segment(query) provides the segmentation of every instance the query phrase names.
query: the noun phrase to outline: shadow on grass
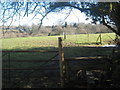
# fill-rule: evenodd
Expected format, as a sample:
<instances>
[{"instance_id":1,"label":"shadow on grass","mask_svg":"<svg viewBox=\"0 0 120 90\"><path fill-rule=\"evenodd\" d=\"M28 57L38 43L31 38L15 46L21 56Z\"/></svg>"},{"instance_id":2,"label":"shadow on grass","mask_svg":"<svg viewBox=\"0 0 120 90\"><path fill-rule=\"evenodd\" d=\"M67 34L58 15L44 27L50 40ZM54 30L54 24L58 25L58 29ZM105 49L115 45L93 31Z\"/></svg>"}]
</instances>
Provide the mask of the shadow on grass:
<instances>
[{"instance_id":1,"label":"shadow on grass","mask_svg":"<svg viewBox=\"0 0 120 90\"><path fill-rule=\"evenodd\" d=\"M51 70L11 70L9 73L9 70L3 70L3 88L13 88L17 87L24 88L43 88L41 87L46 88L51 87L56 88L60 87L59 63L60 62L53 62L47 63L45 64L40 62L38 63L31 62L33 63L26 62L10 62L10 67L13 68L37 68L39 69L41 67L45 68L55 67L59 69ZM111 52L109 48L104 49L102 48L98 48L80 47L64 47L64 50L65 58L75 57L88 56L92 56L107 55L111 54ZM56 53L11 53L10 58L11 61L14 60L48 60L52 57L56 55ZM37 47L39 48L36 48L24 49L28 51L31 50L58 50L58 48L54 47ZM3 69L4 68L9 68L9 64L8 62L4 62L4 60L8 59L8 57L7 55L2 58ZM55 59L59 60L59 57L57 56L53 59ZM13 50L24 50L18 48ZM10 79L12 80L9 80Z\"/></svg>"}]
</instances>

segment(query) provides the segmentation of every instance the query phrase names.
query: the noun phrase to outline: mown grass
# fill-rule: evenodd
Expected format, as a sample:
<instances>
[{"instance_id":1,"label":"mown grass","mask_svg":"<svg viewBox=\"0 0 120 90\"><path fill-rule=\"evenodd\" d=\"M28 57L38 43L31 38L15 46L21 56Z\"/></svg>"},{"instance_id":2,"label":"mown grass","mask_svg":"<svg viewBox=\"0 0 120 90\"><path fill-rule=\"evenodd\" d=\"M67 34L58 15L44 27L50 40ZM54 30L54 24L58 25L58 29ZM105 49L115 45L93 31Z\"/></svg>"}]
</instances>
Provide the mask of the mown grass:
<instances>
[{"instance_id":1,"label":"mown grass","mask_svg":"<svg viewBox=\"0 0 120 90\"><path fill-rule=\"evenodd\" d=\"M62 36L45 36L43 37L31 37L17 38L3 39L2 42L2 49L5 50L58 50L58 37L64 37ZM92 42L96 42L97 38L98 38L99 34L90 34L89 37L89 42L87 42L87 35L85 34L81 34L79 35L67 35L67 39L63 40L63 44L64 48L65 58L73 57L88 56L92 56L105 55L109 55L111 53L108 49L104 50L101 49L101 50L94 48L90 48L80 47L81 45L81 43L88 43L88 44ZM11 59L14 60L41 60L48 60L56 54L54 53L11 53ZM102 34L102 38L103 44L107 44L106 41L111 41L111 38L115 39L115 34L113 33L104 33L106 34ZM27 63L23 65L24 64L20 63L24 66L32 66L28 64ZM7 54L4 58L3 56L3 60L8 59L8 58ZM55 58L58 59L58 56ZM3 65L4 67L4 64ZM8 67L8 64L7 65ZM14 67L14 64L13 65Z\"/></svg>"},{"instance_id":2,"label":"mown grass","mask_svg":"<svg viewBox=\"0 0 120 90\"><path fill-rule=\"evenodd\" d=\"M81 43L88 43L88 44L92 42L96 42L97 38L98 38L99 34L90 34L89 37L89 43L88 40L88 35L84 34L79 34L81 35L67 35L67 37L64 41L63 39L64 52L65 58L75 57L86 56L93 56L106 55L110 55L111 53L110 49L100 49L84 47L80 47ZM43 37L30 37L18 38L14 38L2 39L2 49L5 50L58 50L58 37L64 37L62 36L45 36ZM10 66L12 68L37 68L41 67L42 64L44 64L44 63L40 63L18 62L12 62L12 60L48 60L56 54L57 53L11 53L10 56L10 61L11 59ZM10 83L7 83L9 76L8 78L9 72L7 71L3 71L3 87L13 87L10 85L15 83L11 83L14 82L18 81L15 79L18 78L19 78L21 82L23 79L24 75L28 75L26 74L32 71L11 71L11 76L15 76L17 77L13 78L12 77L12 82ZM111 33L107 34L102 34L102 38L103 44L107 44L106 40L107 41L111 41L111 38L115 39L115 34ZM3 57L2 58L2 67L5 68L9 68L9 62L4 62L4 60L9 60L8 57L8 55L7 55ZM40 71L33 71L35 72L31 74L39 75L42 72ZM57 57L53 59L59 59L58 55ZM59 66L59 64L58 62L56 66ZM48 66L47 68L49 68ZM110 36L107 36L108 35Z\"/></svg>"},{"instance_id":3,"label":"mown grass","mask_svg":"<svg viewBox=\"0 0 120 90\"><path fill-rule=\"evenodd\" d=\"M62 36L43 36L39 37L30 37L18 38L2 39L2 49L5 50L20 49L28 49L32 48L45 47L58 47L58 37L64 37ZM100 34L89 34L89 39L87 34L80 34L78 35L67 35L67 39L66 39L63 41L65 46L73 46L77 43L78 44L86 43L87 44L92 43L96 43L97 39L99 35ZM114 41L115 35L114 33L105 33L103 34L102 35L102 41L103 45L108 44L109 41L112 41L112 38Z\"/></svg>"},{"instance_id":4,"label":"mown grass","mask_svg":"<svg viewBox=\"0 0 120 90\"><path fill-rule=\"evenodd\" d=\"M70 42L74 43L72 42L79 44L87 44L85 45L92 43L90 44L94 43L92 44L99 42L100 40L97 41L97 39L99 36L99 34L81 34L77 35L68 35L66 41L66 42ZM104 45L109 43L107 42L114 40L115 38L115 34L113 33L103 33L102 35L101 33L102 43Z\"/></svg>"},{"instance_id":5,"label":"mown grass","mask_svg":"<svg viewBox=\"0 0 120 90\"><path fill-rule=\"evenodd\" d=\"M15 38L3 39L2 42L2 49L5 50L58 50L58 37L64 37L62 36L43 36L45 37L41 36L43 37L29 37L19 38ZM95 56L99 54L100 55L105 54L104 52L99 50L87 48L80 47L82 43L87 43L86 45L90 44L89 43L94 43L92 42L96 43L97 37L98 39L99 34L89 34L89 42L88 41L87 35L88 37L88 35L84 34L81 34L77 35L67 35L67 37L64 41L63 39L63 44L65 55L65 57L69 57L84 56L92 56L96 55ZM35 60L43 59L47 60L51 57L55 55L54 54L46 53L42 54L44 53L12 53L11 56L12 59L16 59L20 60L19 59L23 60L25 59L32 60L37 59ZM115 34L113 33L106 33L102 34L102 39L103 45L108 43L108 41L112 41L111 38L113 39L115 38ZM6 59L7 57L3 57L4 60L4 58ZM96 44L91 44L94 45ZM96 46L98 46L97 44Z\"/></svg>"},{"instance_id":6,"label":"mown grass","mask_svg":"<svg viewBox=\"0 0 120 90\"><path fill-rule=\"evenodd\" d=\"M55 46L56 48L57 42L57 37L51 36L49 37L29 37L21 38L17 38L3 39L2 42L2 49L4 50L5 49L9 50L14 49L27 49L41 47L48 47Z\"/></svg>"}]
</instances>

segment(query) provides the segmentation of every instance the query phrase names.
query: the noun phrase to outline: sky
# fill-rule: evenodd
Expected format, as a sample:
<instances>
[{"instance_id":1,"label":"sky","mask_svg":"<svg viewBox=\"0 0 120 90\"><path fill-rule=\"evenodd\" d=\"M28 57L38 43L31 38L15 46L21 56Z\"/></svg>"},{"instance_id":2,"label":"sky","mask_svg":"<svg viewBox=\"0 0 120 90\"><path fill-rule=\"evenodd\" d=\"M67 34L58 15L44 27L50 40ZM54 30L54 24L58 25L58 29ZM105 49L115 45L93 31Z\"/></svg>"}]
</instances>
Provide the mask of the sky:
<instances>
[{"instance_id":1,"label":"sky","mask_svg":"<svg viewBox=\"0 0 120 90\"><path fill-rule=\"evenodd\" d=\"M64 23L65 22L69 23L67 24L74 23L90 23L90 20L88 21L85 20L86 18L85 14L80 12L79 10L75 9L73 9L69 16L68 16L66 20L65 17L69 14L64 14L66 13L64 12L69 13L65 11L63 11L64 13L50 13L44 18L43 23L42 25L45 26L60 25ZM38 15L33 19L31 19L35 16L33 14L29 14L27 18L27 16L23 18L21 16L20 21L20 25L27 25L31 26L33 23L36 24L40 23L40 19L41 17L42 16ZM12 26L13 25L17 25L15 26L19 25L19 20L18 16L16 16L17 20L18 21L13 22Z\"/></svg>"},{"instance_id":2,"label":"sky","mask_svg":"<svg viewBox=\"0 0 120 90\"><path fill-rule=\"evenodd\" d=\"M44 17L43 24L45 26L50 26L59 24L63 24L64 22L71 23L90 23L91 20L86 21L86 19L85 21L86 17L85 14L81 13L79 10L75 9L73 9L73 10L70 15L69 15L67 19L64 18L68 15L66 15L62 13L57 14L59 13L49 13L45 19ZM22 16L20 19L20 25L26 25L24 24L31 25L34 23L35 24L39 24L40 23L40 19L43 18L39 15L38 15L33 19L31 19L35 16L33 14L29 14L27 18L27 16L23 18ZM19 24L19 16L18 15L14 17L18 19L11 24L14 25L18 26ZM8 24L12 21L9 20L6 25L10 25ZM29 1L27 0L22 0L25 1ZM1 26L3 24L1 23L0 23ZM2 9L1 6L0 9ZM64 12L66 12L65 10Z\"/></svg>"}]
</instances>

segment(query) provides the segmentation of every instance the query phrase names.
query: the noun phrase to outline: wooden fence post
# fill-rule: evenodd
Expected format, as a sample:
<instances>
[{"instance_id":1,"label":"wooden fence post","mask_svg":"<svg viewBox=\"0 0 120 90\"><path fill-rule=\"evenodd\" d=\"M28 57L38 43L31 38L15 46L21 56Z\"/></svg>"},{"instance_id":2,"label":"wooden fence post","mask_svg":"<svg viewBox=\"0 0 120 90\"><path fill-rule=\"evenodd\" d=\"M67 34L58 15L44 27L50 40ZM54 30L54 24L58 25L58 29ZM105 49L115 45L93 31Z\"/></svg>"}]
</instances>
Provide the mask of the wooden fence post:
<instances>
[{"instance_id":1,"label":"wooden fence post","mask_svg":"<svg viewBox=\"0 0 120 90\"><path fill-rule=\"evenodd\" d=\"M59 36L58 41L59 52L59 56L60 68L60 75L61 87L64 87L65 83L65 65L64 56L62 42L62 38L60 37Z\"/></svg>"},{"instance_id":2,"label":"wooden fence post","mask_svg":"<svg viewBox=\"0 0 120 90\"><path fill-rule=\"evenodd\" d=\"M101 33L100 33L96 41L96 44L100 38L100 43L102 46L102 37Z\"/></svg>"},{"instance_id":3,"label":"wooden fence post","mask_svg":"<svg viewBox=\"0 0 120 90\"><path fill-rule=\"evenodd\" d=\"M102 46L102 35L100 33L100 43Z\"/></svg>"},{"instance_id":4,"label":"wooden fence post","mask_svg":"<svg viewBox=\"0 0 120 90\"><path fill-rule=\"evenodd\" d=\"M66 38L66 32L63 32L64 41Z\"/></svg>"}]
</instances>

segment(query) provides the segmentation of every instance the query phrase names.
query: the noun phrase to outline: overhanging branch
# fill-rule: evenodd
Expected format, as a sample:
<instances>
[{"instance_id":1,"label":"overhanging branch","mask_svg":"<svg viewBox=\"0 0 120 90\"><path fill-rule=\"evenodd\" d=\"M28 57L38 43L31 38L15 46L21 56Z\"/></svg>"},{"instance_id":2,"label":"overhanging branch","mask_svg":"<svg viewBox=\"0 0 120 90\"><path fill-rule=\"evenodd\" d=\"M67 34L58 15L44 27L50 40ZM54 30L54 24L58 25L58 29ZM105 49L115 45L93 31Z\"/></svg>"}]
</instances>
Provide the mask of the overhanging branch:
<instances>
[{"instance_id":1,"label":"overhanging branch","mask_svg":"<svg viewBox=\"0 0 120 90\"><path fill-rule=\"evenodd\" d=\"M120 33L116 32L118 31L106 23L104 17L102 17L102 19L103 25L104 25L115 33L120 36Z\"/></svg>"},{"instance_id":2,"label":"overhanging branch","mask_svg":"<svg viewBox=\"0 0 120 90\"><path fill-rule=\"evenodd\" d=\"M55 8L49 11L44 15L43 16L43 17L40 21L40 26L39 24L38 30L41 28L42 22L45 17L51 12L55 9Z\"/></svg>"}]
</instances>

